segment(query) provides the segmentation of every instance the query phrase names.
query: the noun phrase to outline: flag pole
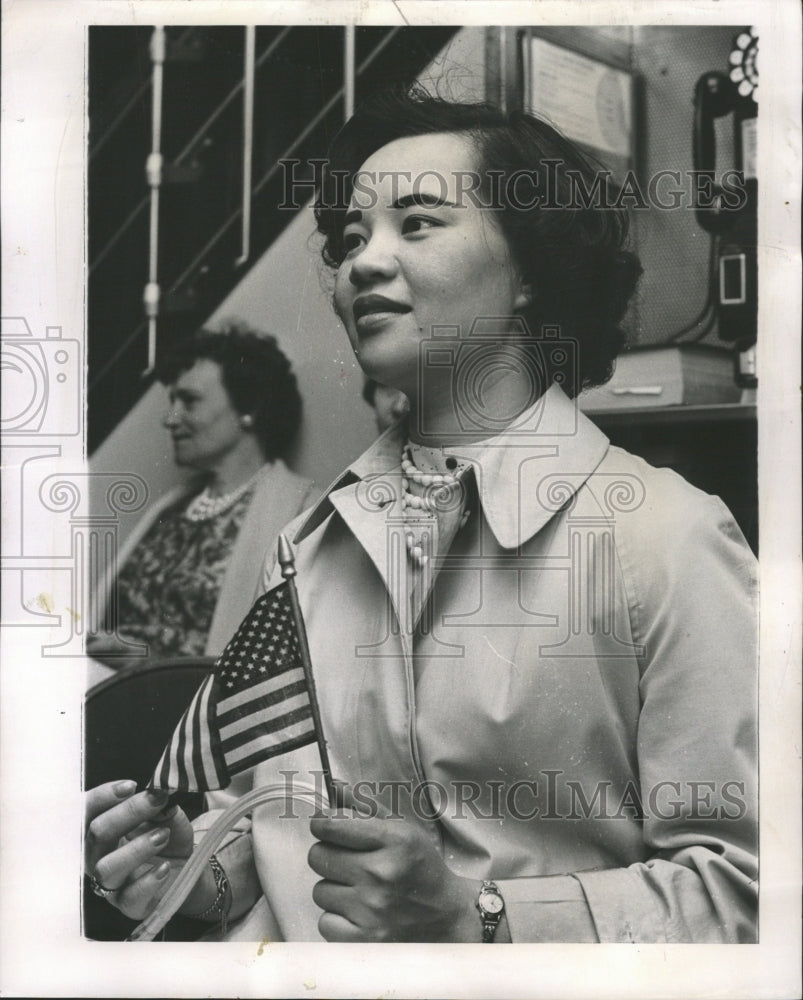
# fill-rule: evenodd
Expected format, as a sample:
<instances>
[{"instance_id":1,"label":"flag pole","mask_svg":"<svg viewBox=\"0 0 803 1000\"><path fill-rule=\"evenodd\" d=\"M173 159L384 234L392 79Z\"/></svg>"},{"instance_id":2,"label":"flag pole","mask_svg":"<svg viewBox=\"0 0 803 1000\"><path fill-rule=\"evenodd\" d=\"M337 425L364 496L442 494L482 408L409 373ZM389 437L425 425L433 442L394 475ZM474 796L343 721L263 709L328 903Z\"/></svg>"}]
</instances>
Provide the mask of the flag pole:
<instances>
[{"instance_id":1,"label":"flag pole","mask_svg":"<svg viewBox=\"0 0 803 1000\"><path fill-rule=\"evenodd\" d=\"M320 714L305 626L299 603L295 582L296 570L292 550L284 533L278 536L278 558L283 578L287 581L289 594L295 622L301 660L306 681L318 748L320 755L324 780L330 807L334 810L337 806L336 788L331 773L327 746Z\"/></svg>"}]
</instances>

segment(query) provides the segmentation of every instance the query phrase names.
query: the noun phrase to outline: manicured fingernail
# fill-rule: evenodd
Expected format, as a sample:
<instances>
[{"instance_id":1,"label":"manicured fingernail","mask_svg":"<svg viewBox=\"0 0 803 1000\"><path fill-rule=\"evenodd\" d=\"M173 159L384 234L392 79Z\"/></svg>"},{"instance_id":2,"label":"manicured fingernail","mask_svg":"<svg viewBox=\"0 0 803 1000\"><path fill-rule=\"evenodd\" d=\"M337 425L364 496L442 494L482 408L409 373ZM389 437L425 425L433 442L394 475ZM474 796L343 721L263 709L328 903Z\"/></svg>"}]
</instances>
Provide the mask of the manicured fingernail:
<instances>
[{"instance_id":1,"label":"manicured fingernail","mask_svg":"<svg viewBox=\"0 0 803 1000\"><path fill-rule=\"evenodd\" d=\"M125 798L133 794L136 789L136 783L132 780L123 780L115 783L112 788L116 796L120 798Z\"/></svg>"},{"instance_id":2,"label":"manicured fingernail","mask_svg":"<svg viewBox=\"0 0 803 1000\"><path fill-rule=\"evenodd\" d=\"M147 792L147 797L149 805L156 807L156 806L165 806L169 798L169 793L165 791L156 789L149 789Z\"/></svg>"},{"instance_id":3,"label":"manicured fingernail","mask_svg":"<svg viewBox=\"0 0 803 1000\"><path fill-rule=\"evenodd\" d=\"M170 863L167 861L163 861L154 871L154 877L158 880L162 880L168 876L170 869Z\"/></svg>"},{"instance_id":4,"label":"manicured fingernail","mask_svg":"<svg viewBox=\"0 0 803 1000\"><path fill-rule=\"evenodd\" d=\"M160 828L153 831L149 834L149 839L154 846L161 846L169 840L170 831L164 828Z\"/></svg>"}]
</instances>

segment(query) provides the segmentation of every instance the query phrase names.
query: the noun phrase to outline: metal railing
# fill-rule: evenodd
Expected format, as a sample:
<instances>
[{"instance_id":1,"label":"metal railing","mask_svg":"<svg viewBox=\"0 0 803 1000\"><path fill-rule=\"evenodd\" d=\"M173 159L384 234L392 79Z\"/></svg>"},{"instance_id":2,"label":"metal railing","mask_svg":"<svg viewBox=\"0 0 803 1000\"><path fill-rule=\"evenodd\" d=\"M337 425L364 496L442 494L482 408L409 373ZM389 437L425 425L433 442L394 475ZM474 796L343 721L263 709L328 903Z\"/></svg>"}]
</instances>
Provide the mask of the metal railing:
<instances>
[{"instance_id":1,"label":"metal railing","mask_svg":"<svg viewBox=\"0 0 803 1000\"><path fill-rule=\"evenodd\" d=\"M174 159L174 165L179 166L185 164L198 149L211 128L243 90L244 83L242 79L225 97ZM142 214L149 205L150 194L143 197L131 211L102 249L95 256L88 266L90 275L96 270L125 234L138 216ZM255 61L255 71L268 62L281 43L287 38L293 28L285 27ZM109 128L115 131L120 123L121 116L129 113L134 104L133 98ZM137 100L152 86L150 78L136 93Z\"/></svg>"},{"instance_id":2,"label":"metal railing","mask_svg":"<svg viewBox=\"0 0 803 1000\"><path fill-rule=\"evenodd\" d=\"M343 102L345 115L353 104L357 78L375 61L403 28L391 27L359 64L354 66L354 38L344 29L344 83L337 89L250 189L250 195L244 194L249 204L277 174L282 160L289 159L339 103ZM182 165L201 147L210 129L243 90L246 82L244 78L236 84L186 144L174 160L175 165ZM169 286L167 295L176 292L209 255L215 246L234 224L243 218L242 205L221 224L175 280ZM119 342L116 349L92 375L90 386L94 386L104 378L136 340L141 337L153 316L146 316L130 333ZM145 211L151 201L150 193L140 201L90 264L89 273L93 273L114 248L135 219ZM293 29L285 27L254 62L255 70L265 64ZM150 337L149 366L155 349L155 340ZM246 261L238 259L234 263L240 265Z\"/></svg>"}]
</instances>

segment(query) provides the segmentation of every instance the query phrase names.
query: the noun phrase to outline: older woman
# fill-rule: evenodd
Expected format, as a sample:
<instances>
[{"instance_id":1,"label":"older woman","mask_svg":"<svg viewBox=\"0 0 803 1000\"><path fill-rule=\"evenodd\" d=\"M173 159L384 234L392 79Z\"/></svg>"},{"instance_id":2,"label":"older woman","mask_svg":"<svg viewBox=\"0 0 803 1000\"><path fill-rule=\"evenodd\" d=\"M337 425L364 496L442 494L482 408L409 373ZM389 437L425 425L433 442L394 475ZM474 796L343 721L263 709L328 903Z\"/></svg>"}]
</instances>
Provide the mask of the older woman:
<instances>
[{"instance_id":1,"label":"older woman","mask_svg":"<svg viewBox=\"0 0 803 1000\"><path fill-rule=\"evenodd\" d=\"M619 325L640 269L624 248L626 222L620 212L573 204L578 176L593 190L594 167L548 125L524 114L506 118L490 106L450 104L415 94L383 99L358 111L335 141L317 212L326 261L335 269L335 304L365 374L408 395L411 414L351 465L311 513L292 525L299 585L333 773L344 785L345 815L311 818L308 862L292 865L281 834L298 828L256 813L251 831L218 857L229 881L206 877L187 904L187 913L240 915L263 893L240 935L311 936L340 941L751 941L755 936L756 878L754 569L752 556L722 502L616 448L577 410L570 397L606 378L623 339ZM153 821L164 801L122 786L97 788L90 798L87 866L131 915L145 914L188 848L187 821L173 814L117 849L115 840L136 821ZM313 779L320 764L310 746L257 766L253 783Z\"/></svg>"},{"instance_id":2,"label":"older woman","mask_svg":"<svg viewBox=\"0 0 803 1000\"><path fill-rule=\"evenodd\" d=\"M170 403L163 422L171 437L176 465L196 473L189 482L170 491L145 514L120 553L117 577L116 640L98 636L89 642L89 654L118 666L133 644L145 644L152 657L219 654L249 608L257 589L265 556L271 550L281 527L320 496L311 481L292 473L282 461L299 428L302 403L290 365L274 338L231 324L221 331L200 330L168 352L160 363L158 377L168 388Z\"/></svg>"}]
</instances>

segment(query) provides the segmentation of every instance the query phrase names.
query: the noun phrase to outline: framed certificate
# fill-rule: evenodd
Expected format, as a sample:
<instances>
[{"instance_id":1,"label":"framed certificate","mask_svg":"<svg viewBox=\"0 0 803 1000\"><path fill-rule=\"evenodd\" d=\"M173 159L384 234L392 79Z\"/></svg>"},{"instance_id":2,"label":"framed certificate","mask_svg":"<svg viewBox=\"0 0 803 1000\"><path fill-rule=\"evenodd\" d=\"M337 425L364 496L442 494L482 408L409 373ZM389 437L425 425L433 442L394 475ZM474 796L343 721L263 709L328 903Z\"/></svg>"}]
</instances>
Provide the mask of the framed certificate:
<instances>
[{"instance_id":1,"label":"framed certificate","mask_svg":"<svg viewBox=\"0 0 803 1000\"><path fill-rule=\"evenodd\" d=\"M524 29L520 34L521 96L523 109L547 120L569 139L579 144L612 169L615 176L620 177L636 165L636 95L635 74L619 60L605 59L582 52L535 33L535 29Z\"/></svg>"}]
</instances>

